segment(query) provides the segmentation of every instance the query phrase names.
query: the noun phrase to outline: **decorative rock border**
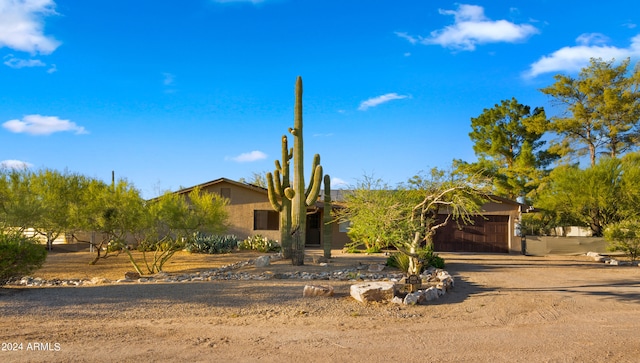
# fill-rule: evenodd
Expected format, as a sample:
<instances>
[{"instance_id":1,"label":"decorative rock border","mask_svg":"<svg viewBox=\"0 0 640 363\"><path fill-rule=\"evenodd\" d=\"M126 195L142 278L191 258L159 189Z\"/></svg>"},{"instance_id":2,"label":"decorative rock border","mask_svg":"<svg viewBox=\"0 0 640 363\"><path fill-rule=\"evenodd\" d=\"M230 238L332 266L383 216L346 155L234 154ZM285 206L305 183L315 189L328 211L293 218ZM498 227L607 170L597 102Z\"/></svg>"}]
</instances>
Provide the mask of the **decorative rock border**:
<instances>
[{"instance_id":1,"label":"decorative rock border","mask_svg":"<svg viewBox=\"0 0 640 363\"><path fill-rule=\"evenodd\" d=\"M65 286L88 286L104 284L143 283L167 283L190 282L224 280L265 280L276 279L309 280L356 281L387 281L398 282L404 275L400 273L388 273L363 271L370 266L365 265L333 271L313 273L302 271L279 273L264 272L257 274L253 274L246 272L235 272L233 271L249 265L255 265L257 259L249 259L217 268L189 274L170 274L163 272L134 279L130 278L125 278L113 281L108 279L96 277L89 279L54 279L48 280L27 276L10 281L6 285L13 286L42 287ZM281 259L280 254L269 255L271 261ZM261 259L258 263L265 263Z\"/></svg>"},{"instance_id":2,"label":"decorative rock border","mask_svg":"<svg viewBox=\"0 0 640 363\"><path fill-rule=\"evenodd\" d=\"M406 286L404 279L398 282L369 282L352 285L350 289L350 293L353 298L364 303L370 302L389 301L393 303L408 305L425 304L442 296L454 286L454 279L447 271L439 269L431 268L420 275L422 281L421 288L416 291L406 292L404 290Z\"/></svg>"},{"instance_id":3,"label":"decorative rock border","mask_svg":"<svg viewBox=\"0 0 640 363\"><path fill-rule=\"evenodd\" d=\"M431 268L420 275L423 289L405 294L403 290L405 277L403 273L383 273L384 265L376 264L362 264L355 267L338 270L313 273L301 271L282 273L263 272L259 274L239 273L233 271L246 266L253 265L260 267L268 266L272 260L281 259L280 253L270 256L262 256L256 259L246 260L205 271L188 274L171 274L160 272L154 275L140 277L137 273L129 272L125 273L125 278L114 281L105 278L95 277L91 279L54 279L48 280L27 276L10 281L7 285L14 286L37 287L76 286L89 286L106 284L155 283L174 283L225 280L261 280L280 279L303 280L361 281L361 283L352 285L350 289L351 296L361 302L378 301L385 301L407 305L424 304L443 295L454 285L454 281L447 271ZM333 288L329 286L320 286L306 285L303 293L304 297L323 296L333 296ZM328 263L321 263L323 267Z\"/></svg>"},{"instance_id":4,"label":"decorative rock border","mask_svg":"<svg viewBox=\"0 0 640 363\"><path fill-rule=\"evenodd\" d=\"M596 262L602 262L605 264L615 266L639 266L639 261L623 261L617 260L613 258L605 256L603 256L596 252L587 252L585 256L590 257Z\"/></svg>"}]
</instances>

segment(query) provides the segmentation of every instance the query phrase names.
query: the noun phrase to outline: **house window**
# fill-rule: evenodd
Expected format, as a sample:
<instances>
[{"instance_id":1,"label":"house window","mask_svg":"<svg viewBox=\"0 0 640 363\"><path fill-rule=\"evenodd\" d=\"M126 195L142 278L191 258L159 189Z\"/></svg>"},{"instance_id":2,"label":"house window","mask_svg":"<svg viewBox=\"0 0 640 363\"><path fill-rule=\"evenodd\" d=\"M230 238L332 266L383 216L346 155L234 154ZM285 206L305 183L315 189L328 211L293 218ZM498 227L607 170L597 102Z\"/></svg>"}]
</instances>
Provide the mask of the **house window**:
<instances>
[{"instance_id":1,"label":"house window","mask_svg":"<svg viewBox=\"0 0 640 363\"><path fill-rule=\"evenodd\" d=\"M350 227L350 223L348 220L347 222L343 222L339 223L339 232L344 233L350 232L349 231Z\"/></svg>"},{"instance_id":2,"label":"house window","mask_svg":"<svg viewBox=\"0 0 640 363\"><path fill-rule=\"evenodd\" d=\"M231 188L221 188L220 191L220 195L225 198L230 199L231 197Z\"/></svg>"},{"instance_id":3,"label":"house window","mask_svg":"<svg viewBox=\"0 0 640 363\"><path fill-rule=\"evenodd\" d=\"M254 230L279 230L279 213L275 211L271 210L254 210Z\"/></svg>"}]
</instances>

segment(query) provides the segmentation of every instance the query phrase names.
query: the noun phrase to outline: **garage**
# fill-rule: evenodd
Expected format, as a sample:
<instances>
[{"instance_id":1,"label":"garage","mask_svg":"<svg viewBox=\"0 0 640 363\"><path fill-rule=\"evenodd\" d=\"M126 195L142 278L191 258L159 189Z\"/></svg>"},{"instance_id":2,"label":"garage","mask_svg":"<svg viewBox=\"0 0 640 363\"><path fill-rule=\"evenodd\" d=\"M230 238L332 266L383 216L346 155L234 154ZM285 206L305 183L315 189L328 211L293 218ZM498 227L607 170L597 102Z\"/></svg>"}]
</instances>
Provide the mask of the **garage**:
<instances>
[{"instance_id":1,"label":"garage","mask_svg":"<svg viewBox=\"0 0 640 363\"><path fill-rule=\"evenodd\" d=\"M434 239L434 250L440 252L461 252L484 253L509 253L509 215L486 215L473 217L473 224L463 225L458 226L455 222L450 221L447 225L437 229Z\"/></svg>"}]
</instances>

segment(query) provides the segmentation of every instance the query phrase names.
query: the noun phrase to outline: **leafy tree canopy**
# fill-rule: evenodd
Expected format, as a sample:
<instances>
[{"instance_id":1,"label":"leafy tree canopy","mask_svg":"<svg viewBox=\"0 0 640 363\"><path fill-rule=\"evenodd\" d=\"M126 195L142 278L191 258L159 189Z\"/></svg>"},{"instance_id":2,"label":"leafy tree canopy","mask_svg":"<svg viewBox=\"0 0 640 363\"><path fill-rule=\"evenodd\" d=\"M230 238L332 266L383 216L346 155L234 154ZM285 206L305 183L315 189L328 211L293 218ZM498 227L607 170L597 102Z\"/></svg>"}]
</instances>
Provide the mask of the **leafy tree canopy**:
<instances>
[{"instance_id":1,"label":"leafy tree canopy","mask_svg":"<svg viewBox=\"0 0 640 363\"><path fill-rule=\"evenodd\" d=\"M493 193L497 195L512 199L529 193L537 187L537 183L546 172L545 168L554 160L555 156L544 149L545 143L542 137L550 125L543 108L536 108L531 110L530 106L522 105L513 97L511 100L504 100L490 109L485 109L481 115L471 119L472 131L469 135L474 144L473 148L478 158L478 162L468 163L456 159L454 163L458 171L469 174L481 173L493 179Z\"/></svg>"},{"instance_id":2,"label":"leafy tree canopy","mask_svg":"<svg viewBox=\"0 0 640 363\"><path fill-rule=\"evenodd\" d=\"M557 105L563 107L563 112L558 116L552 118L551 128L559 137L553 144L553 150L569 161L588 155L591 166L595 165L599 154L603 153L615 158L636 148L640 139L640 68L637 64L634 70L629 71L629 58L615 67L614 60L591 59L590 65L582 70L577 78L565 75L556 75L554 84L540 90L545 94L551 96Z\"/></svg>"}]
</instances>

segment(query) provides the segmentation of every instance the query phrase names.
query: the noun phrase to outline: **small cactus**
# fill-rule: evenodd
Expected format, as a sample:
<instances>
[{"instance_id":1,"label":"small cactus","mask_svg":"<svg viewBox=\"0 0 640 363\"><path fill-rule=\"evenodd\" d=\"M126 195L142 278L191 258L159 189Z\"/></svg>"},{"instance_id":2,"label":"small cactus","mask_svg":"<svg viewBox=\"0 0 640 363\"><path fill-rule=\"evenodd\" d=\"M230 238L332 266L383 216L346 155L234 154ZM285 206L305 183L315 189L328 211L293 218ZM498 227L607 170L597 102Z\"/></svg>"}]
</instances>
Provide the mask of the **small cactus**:
<instances>
[{"instance_id":1,"label":"small cactus","mask_svg":"<svg viewBox=\"0 0 640 363\"><path fill-rule=\"evenodd\" d=\"M324 257L328 259L331 258L332 234L332 218L331 214L332 208L331 189L330 182L330 177L328 174L324 176L324 204L323 227L323 245Z\"/></svg>"}]
</instances>

